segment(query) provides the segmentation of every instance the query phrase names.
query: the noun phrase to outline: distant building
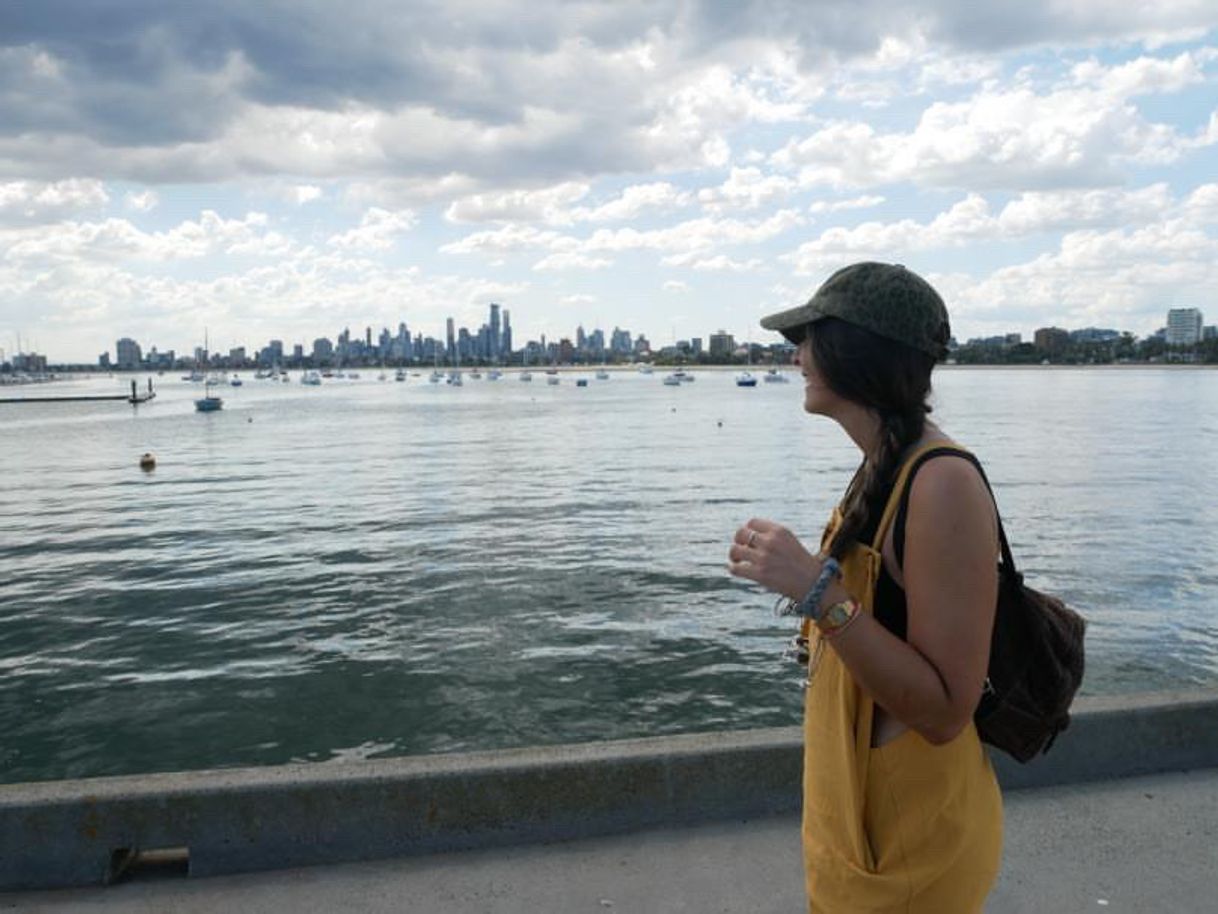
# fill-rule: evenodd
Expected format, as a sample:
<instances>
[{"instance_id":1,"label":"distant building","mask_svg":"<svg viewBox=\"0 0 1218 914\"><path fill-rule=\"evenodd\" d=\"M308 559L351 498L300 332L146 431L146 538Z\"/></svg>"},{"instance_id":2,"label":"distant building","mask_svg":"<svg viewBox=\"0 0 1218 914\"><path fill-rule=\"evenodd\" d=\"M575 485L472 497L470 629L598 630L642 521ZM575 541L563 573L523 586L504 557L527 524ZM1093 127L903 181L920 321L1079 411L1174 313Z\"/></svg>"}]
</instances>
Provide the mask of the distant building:
<instances>
[{"instance_id":1,"label":"distant building","mask_svg":"<svg viewBox=\"0 0 1218 914\"><path fill-rule=\"evenodd\" d=\"M327 364L333 359L334 349L333 343L327 338L318 338L313 341L312 352L312 357L314 364L318 365Z\"/></svg>"},{"instance_id":2,"label":"distant building","mask_svg":"<svg viewBox=\"0 0 1218 914\"><path fill-rule=\"evenodd\" d=\"M1084 343L1090 343L1107 342L1119 339L1121 335L1119 331L1112 329L1104 329L1091 327L1073 331L1070 332L1070 339L1075 342Z\"/></svg>"},{"instance_id":3,"label":"distant building","mask_svg":"<svg viewBox=\"0 0 1218 914\"><path fill-rule=\"evenodd\" d=\"M1034 334L1034 345L1038 349L1051 354L1058 352L1070 343L1070 335L1068 331L1056 327L1038 328Z\"/></svg>"},{"instance_id":4,"label":"distant building","mask_svg":"<svg viewBox=\"0 0 1218 914\"><path fill-rule=\"evenodd\" d=\"M45 373L47 369L47 359L45 355L30 352L28 353L20 353L12 357L11 363L14 371L32 373Z\"/></svg>"},{"instance_id":5,"label":"distant building","mask_svg":"<svg viewBox=\"0 0 1218 914\"><path fill-rule=\"evenodd\" d=\"M732 334L728 333L720 328L717 332L710 334L708 342L708 352L711 358L726 358L737 348Z\"/></svg>"},{"instance_id":6,"label":"distant building","mask_svg":"<svg viewBox=\"0 0 1218 914\"><path fill-rule=\"evenodd\" d=\"M502 345L502 333L500 319L500 306L496 303L490 303L488 324L489 336L489 350L487 354L491 360L497 361L501 358L503 350Z\"/></svg>"},{"instance_id":7,"label":"distant building","mask_svg":"<svg viewBox=\"0 0 1218 914\"><path fill-rule=\"evenodd\" d=\"M120 338L116 344L116 365L121 369L138 368L142 362L142 355L140 346L136 341L130 338Z\"/></svg>"},{"instance_id":8,"label":"distant building","mask_svg":"<svg viewBox=\"0 0 1218 914\"><path fill-rule=\"evenodd\" d=\"M152 346L146 356L144 363L147 367L160 370L171 369L174 363L174 351L170 350L166 352L158 352L156 346Z\"/></svg>"},{"instance_id":9,"label":"distant building","mask_svg":"<svg viewBox=\"0 0 1218 914\"><path fill-rule=\"evenodd\" d=\"M98 361L99 368L104 369L109 369L111 366L110 356L108 352L104 352L100 354Z\"/></svg>"},{"instance_id":10,"label":"distant building","mask_svg":"<svg viewBox=\"0 0 1218 914\"><path fill-rule=\"evenodd\" d=\"M619 328L615 326L611 335L610 346L613 352L620 355L627 356L632 352L633 345L630 332Z\"/></svg>"},{"instance_id":11,"label":"distant building","mask_svg":"<svg viewBox=\"0 0 1218 914\"><path fill-rule=\"evenodd\" d=\"M1009 335L998 335L984 338L970 338L967 342L967 346L976 348L997 349L1006 348L1010 344L1009 339Z\"/></svg>"},{"instance_id":12,"label":"distant building","mask_svg":"<svg viewBox=\"0 0 1218 914\"><path fill-rule=\"evenodd\" d=\"M1193 308L1183 308L1181 309L1169 309L1167 317L1166 341L1169 346L1189 346L1194 345L1202 339L1203 318L1199 309Z\"/></svg>"},{"instance_id":13,"label":"distant building","mask_svg":"<svg viewBox=\"0 0 1218 914\"><path fill-rule=\"evenodd\" d=\"M1218 339L1218 326L1212 325L1208 325L1203 328L1202 337L1203 340L1209 340Z\"/></svg>"}]
</instances>

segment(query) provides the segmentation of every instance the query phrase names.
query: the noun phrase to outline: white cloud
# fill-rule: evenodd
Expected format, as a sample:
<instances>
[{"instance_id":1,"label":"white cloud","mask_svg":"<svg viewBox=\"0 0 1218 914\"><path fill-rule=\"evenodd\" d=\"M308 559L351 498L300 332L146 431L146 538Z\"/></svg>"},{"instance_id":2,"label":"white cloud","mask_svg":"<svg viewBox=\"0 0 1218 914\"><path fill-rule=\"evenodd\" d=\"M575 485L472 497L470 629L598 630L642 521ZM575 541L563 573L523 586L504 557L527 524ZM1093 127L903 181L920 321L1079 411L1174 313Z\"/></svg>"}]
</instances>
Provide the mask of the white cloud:
<instances>
[{"instance_id":1,"label":"white cloud","mask_svg":"<svg viewBox=\"0 0 1218 914\"><path fill-rule=\"evenodd\" d=\"M124 197L124 204L127 209L138 212L147 212L155 208L159 202L158 196L154 191L146 189L140 192L129 191Z\"/></svg>"},{"instance_id":2,"label":"white cloud","mask_svg":"<svg viewBox=\"0 0 1218 914\"><path fill-rule=\"evenodd\" d=\"M828 124L802 140L792 140L770 158L776 166L796 172L803 186L871 187L903 181L946 187L1037 189L1117 183L1124 162L1167 164L1201 145L1215 141L1208 131L1189 137L1174 126L1147 120L1130 101L1132 95L1175 90L1201 79L1198 59L1185 53L1170 61L1139 60L1130 69L1100 67L1093 63L1076 68L1075 84L1040 93L1024 85L984 88L964 102L935 102L924 109L915 128L907 133L881 133L867 123L846 120Z\"/></svg>"},{"instance_id":3,"label":"white cloud","mask_svg":"<svg viewBox=\"0 0 1218 914\"><path fill-rule=\"evenodd\" d=\"M450 222L473 223L491 221L518 222L539 222L563 224L570 224L569 207L586 196L590 190L588 184L577 182L566 182L537 190L515 190L475 194L455 201L446 209L445 216Z\"/></svg>"},{"instance_id":4,"label":"white cloud","mask_svg":"<svg viewBox=\"0 0 1218 914\"><path fill-rule=\"evenodd\" d=\"M669 280L664 282L662 286L663 290L672 293L680 293L687 292L690 287L686 282L678 280Z\"/></svg>"},{"instance_id":5,"label":"white cloud","mask_svg":"<svg viewBox=\"0 0 1218 914\"><path fill-rule=\"evenodd\" d=\"M1074 66L1071 75L1076 84L1098 90L1117 99L1124 99L1144 94L1176 92L1205 81L1204 65L1210 56L1185 52L1170 59L1144 57L1114 66L1104 66L1093 58Z\"/></svg>"},{"instance_id":6,"label":"white cloud","mask_svg":"<svg viewBox=\"0 0 1218 914\"><path fill-rule=\"evenodd\" d=\"M594 207L583 207L572 210L569 216L570 220L581 222L598 222L623 221L636 218L646 212L664 213L689 204L692 195L665 181L627 187L615 198Z\"/></svg>"},{"instance_id":7,"label":"white cloud","mask_svg":"<svg viewBox=\"0 0 1218 914\"><path fill-rule=\"evenodd\" d=\"M1182 205L1173 200L1166 184L1156 184L1130 191L1105 189L1088 191L1028 192L1010 201L995 215L985 197L972 193L926 223L907 218L891 222L868 221L850 228L832 227L783 257L801 274L819 273L849 260L870 257L886 260L900 260L921 251L961 248L972 243L998 239L1011 239L1086 228L1110 228L1127 224L1152 224L1184 214L1204 212L1206 195L1201 188Z\"/></svg>"},{"instance_id":8,"label":"white cloud","mask_svg":"<svg viewBox=\"0 0 1218 914\"><path fill-rule=\"evenodd\" d=\"M23 309L35 309L49 335L70 331L86 335L88 357L96 358L95 349L125 335L183 352L202 342L204 325L209 323L213 347L259 344L273 337L308 343L317 336L332 334L344 325L359 326L369 322L395 326L403 313L409 314L412 326L439 337L447 315L466 323L484 320L487 301L510 302L527 293L528 284L439 275L425 276L414 269L389 268L379 264L301 249L248 269L206 279L185 279L167 275L140 275L113 263L75 258L51 270L14 274L0 260L0 323L18 318L7 293L20 287ZM310 303L306 312L300 302Z\"/></svg>"},{"instance_id":9,"label":"white cloud","mask_svg":"<svg viewBox=\"0 0 1218 914\"><path fill-rule=\"evenodd\" d=\"M1197 224L1206 225L1218 225L1218 184L1208 183L1195 188L1184 201L1181 207L1183 217Z\"/></svg>"},{"instance_id":10,"label":"white cloud","mask_svg":"<svg viewBox=\"0 0 1218 914\"><path fill-rule=\"evenodd\" d=\"M758 258L753 258L746 261L738 261L721 254L711 257L701 257L696 254L690 254L686 253L663 258L661 262L666 266L684 266L699 271L734 272L740 273L747 272L753 272L761 268L763 261Z\"/></svg>"},{"instance_id":11,"label":"white cloud","mask_svg":"<svg viewBox=\"0 0 1218 914\"><path fill-rule=\"evenodd\" d=\"M728 178L718 187L701 189L698 193L698 199L709 212L718 213L731 209L754 210L768 204L784 200L797 186L795 181L783 175L766 174L756 167L732 167Z\"/></svg>"},{"instance_id":12,"label":"white cloud","mask_svg":"<svg viewBox=\"0 0 1218 914\"><path fill-rule=\"evenodd\" d=\"M740 220L707 217L685 221L666 228L644 231L631 228L613 230L599 229L583 243L583 249L595 251L649 250L679 252L706 250L719 245L760 244L806 222L796 210L779 210L767 218L750 222Z\"/></svg>"},{"instance_id":13,"label":"white cloud","mask_svg":"<svg viewBox=\"0 0 1218 914\"><path fill-rule=\"evenodd\" d=\"M818 214L876 207L885 202L885 197L878 195L863 195L846 199L830 201L819 200L811 204L808 209L809 212Z\"/></svg>"},{"instance_id":14,"label":"white cloud","mask_svg":"<svg viewBox=\"0 0 1218 914\"><path fill-rule=\"evenodd\" d=\"M581 222L607 222L634 219L647 212L664 213L686 205L692 196L667 182L657 182L626 187L614 197L594 205L577 207L573 205L586 198L590 189L586 183L567 182L551 187L534 190L515 190L475 194L453 202L446 210L446 219L455 222L478 222L493 221L523 223L538 222L553 225L569 226Z\"/></svg>"},{"instance_id":15,"label":"white cloud","mask_svg":"<svg viewBox=\"0 0 1218 914\"><path fill-rule=\"evenodd\" d=\"M457 254L500 254L541 249L573 248L578 242L553 230L541 230L528 226L509 224L497 229L475 232L455 242L448 243L440 247L440 253Z\"/></svg>"},{"instance_id":16,"label":"white cloud","mask_svg":"<svg viewBox=\"0 0 1218 914\"><path fill-rule=\"evenodd\" d=\"M691 264L695 258L709 260L711 250L720 246L753 245L762 243L806 222L796 210L781 210L764 219L751 221L707 217L685 221L668 227L646 231L633 228L597 229L588 237L580 238L550 230L512 224L496 229L474 233L440 248L442 253L495 255L533 250L548 251L552 253L534 265L535 271L577 268L599 269L612 264L604 255L645 250L689 256Z\"/></svg>"},{"instance_id":17,"label":"white cloud","mask_svg":"<svg viewBox=\"0 0 1218 914\"><path fill-rule=\"evenodd\" d=\"M54 182L24 181L0 183L0 223L22 223L49 222L90 209L97 209L109 202L109 196L102 182L94 179L72 178Z\"/></svg>"},{"instance_id":18,"label":"white cloud","mask_svg":"<svg viewBox=\"0 0 1218 914\"><path fill-rule=\"evenodd\" d=\"M1148 334L1163 323L1167 307L1198 304L1194 290L1218 285L1218 240L1174 218L1138 229L1087 230L1066 234L1057 249L979 277L953 276L941 283L955 321L971 321L988 327L1039 326L1050 324L1069 327L1102 326Z\"/></svg>"},{"instance_id":19,"label":"white cloud","mask_svg":"<svg viewBox=\"0 0 1218 914\"><path fill-rule=\"evenodd\" d=\"M294 249L294 244L282 234L267 230L266 214L253 212L240 219L225 219L212 210L204 210L197 221L187 220L167 231L152 233L142 231L128 220L112 218L97 222L68 222L0 232L5 260L33 268L40 264L63 264L77 260L115 264L131 259L159 262L199 259L211 255L280 257Z\"/></svg>"},{"instance_id":20,"label":"white cloud","mask_svg":"<svg viewBox=\"0 0 1218 914\"><path fill-rule=\"evenodd\" d=\"M290 198L292 202L298 205L303 205L321 199L323 193L322 188L315 185L294 185L291 189L291 194Z\"/></svg>"},{"instance_id":21,"label":"white cloud","mask_svg":"<svg viewBox=\"0 0 1218 914\"><path fill-rule=\"evenodd\" d=\"M592 303L598 300L596 296L584 293L578 293L565 296L561 298L562 303L567 304L581 304Z\"/></svg>"},{"instance_id":22,"label":"white cloud","mask_svg":"<svg viewBox=\"0 0 1218 914\"><path fill-rule=\"evenodd\" d=\"M414 226L416 219L414 212L410 210L390 211L374 207L365 212L358 227L330 237L327 243L333 246L345 249L360 249L376 251L383 251L392 248L396 241L397 237L410 231Z\"/></svg>"},{"instance_id":23,"label":"white cloud","mask_svg":"<svg viewBox=\"0 0 1218 914\"><path fill-rule=\"evenodd\" d=\"M536 271L552 271L578 269L589 270L596 270L606 268L612 264L611 260L601 257L595 257L577 252L559 252L547 256L533 265L532 269Z\"/></svg>"},{"instance_id":24,"label":"white cloud","mask_svg":"<svg viewBox=\"0 0 1218 914\"><path fill-rule=\"evenodd\" d=\"M470 194L479 187L479 181L470 176L450 171L442 175L430 176L377 178L373 180L356 180L347 185L343 195L344 202L364 206L379 206L387 208L403 208L428 205L440 201L447 201L460 196Z\"/></svg>"},{"instance_id":25,"label":"white cloud","mask_svg":"<svg viewBox=\"0 0 1218 914\"><path fill-rule=\"evenodd\" d=\"M998 218L999 226L1004 234L1016 236L1059 229L1077 228L1083 226L1109 226L1115 224L1151 222L1158 220L1172 207L1173 201L1167 185L1161 183L1130 191L1105 189L1067 192L1028 192L1005 205Z\"/></svg>"}]
</instances>

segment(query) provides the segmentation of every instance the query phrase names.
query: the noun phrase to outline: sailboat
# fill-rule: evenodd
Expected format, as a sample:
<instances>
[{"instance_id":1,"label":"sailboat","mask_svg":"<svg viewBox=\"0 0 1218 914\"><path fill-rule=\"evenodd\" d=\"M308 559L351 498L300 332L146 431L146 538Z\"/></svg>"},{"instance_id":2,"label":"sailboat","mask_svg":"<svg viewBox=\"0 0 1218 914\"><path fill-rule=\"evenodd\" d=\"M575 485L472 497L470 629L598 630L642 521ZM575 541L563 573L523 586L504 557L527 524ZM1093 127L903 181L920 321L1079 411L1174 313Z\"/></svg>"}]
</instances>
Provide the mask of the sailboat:
<instances>
[{"instance_id":1,"label":"sailboat","mask_svg":"<svg viewBox=\"0 0 1218 914\"><path fill-rule=\"evenodd\" d=\"M216 382L212 375L208 374L205 381L205 393L203 397L194 401L196 410L200 412L208 412L221 410L223 403L222 398L212 393L211 388ZM206 362L209 346L207 331L205 328L204 362Z\"/></svg>"},{"instance_id":2,"label":"sailboat","mask_svg":"<svg viewBox=\"0 0 1218 914\"><path fill-rule=\"evenodd\" d=\"M735 381L737 387L756 387L757 383L757 378L747 369L751 367L751 343L746 342L747 358L747 366L745 370L737 374Z\"/></svg>"},{"instance_id":3,"label":"sailboat","mask_svg":"<svg viewBox=\"0 0 1218 914\"><path fill-rule=\"evenodd\" d=\"M521 382L531 382L533 378L532 373L527 369L528 347L527 344L522 353L522 370L518 377Z\"/></svg>"}]
</instances>

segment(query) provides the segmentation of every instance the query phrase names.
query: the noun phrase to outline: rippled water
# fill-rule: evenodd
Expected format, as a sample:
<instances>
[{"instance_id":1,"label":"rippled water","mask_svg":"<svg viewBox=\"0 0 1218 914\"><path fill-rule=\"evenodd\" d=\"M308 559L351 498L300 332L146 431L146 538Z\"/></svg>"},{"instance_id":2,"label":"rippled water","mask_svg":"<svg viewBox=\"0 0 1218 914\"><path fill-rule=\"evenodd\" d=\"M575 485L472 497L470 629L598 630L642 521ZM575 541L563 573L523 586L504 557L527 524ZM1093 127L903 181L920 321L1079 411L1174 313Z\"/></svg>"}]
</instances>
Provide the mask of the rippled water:
<instances>
[{"instance_id":1,"label":"rippled water","mask_svg":"<svg viewBox=\"0 0 1218 914\"><path fill-rule=\"evenodd\" d=\"M780 656L791 625L772 618L772 599L726 575L726 546L735 527L752 515L771 517L814 539L857 463L857 451L833 424L803 415L799 383L736 389L730 373L704 372L681 389L629 372L576 389L569 374L561 384L473 381L456 390L424 379L381 383L372 373L316 388L249 380L212 416L192 411L198 387L164 376L153 404L0 405L0 781L436 752L795 723L799 713L798 669ZM1147 368L1119 370L942 369L936 375L936 416L986 461L1017 554L1033 583L1061 595L1090 618L1088 693L1218 684L1218 517L1218 372ZM124 381L99 377L25 390L39 395L120 391ZM137 457L151 449L160 461L152 474L139 471Z\"/></svg>"}]
</instances>

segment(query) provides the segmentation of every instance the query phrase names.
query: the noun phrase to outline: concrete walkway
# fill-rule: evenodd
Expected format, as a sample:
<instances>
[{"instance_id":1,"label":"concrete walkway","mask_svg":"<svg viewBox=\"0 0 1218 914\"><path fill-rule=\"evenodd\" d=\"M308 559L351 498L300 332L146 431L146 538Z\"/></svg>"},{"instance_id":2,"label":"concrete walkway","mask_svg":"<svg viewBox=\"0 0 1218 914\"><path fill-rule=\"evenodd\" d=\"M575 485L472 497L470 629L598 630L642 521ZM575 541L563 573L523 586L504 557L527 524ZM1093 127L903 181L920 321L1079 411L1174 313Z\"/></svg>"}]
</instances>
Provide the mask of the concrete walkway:
<instances>
[{"instance_id":1,"label":"concrete walkway","mask_svg":"<svg viewBox=\"0 0 1218 914\"><path fill-rule=\"evenodd\" d=\"M0 911L151 914L391 912L619 914L678 912L763 914L804 910L797 819L790 816L547 845L200 879L138 880L109 888L77 889L0 895ZM1210 914L1218 910L1218 768L1191 772L1008 793L1005 868L987 910L991 914L1082 912L1171 912L1175 914Z\"/></svg>"}]
</instances>

